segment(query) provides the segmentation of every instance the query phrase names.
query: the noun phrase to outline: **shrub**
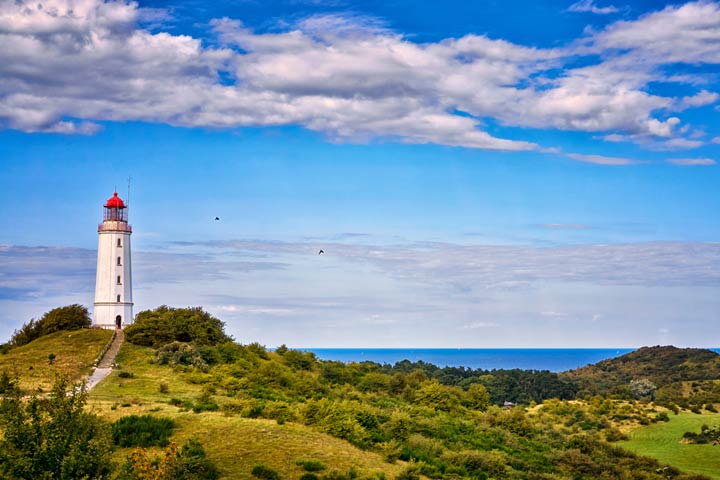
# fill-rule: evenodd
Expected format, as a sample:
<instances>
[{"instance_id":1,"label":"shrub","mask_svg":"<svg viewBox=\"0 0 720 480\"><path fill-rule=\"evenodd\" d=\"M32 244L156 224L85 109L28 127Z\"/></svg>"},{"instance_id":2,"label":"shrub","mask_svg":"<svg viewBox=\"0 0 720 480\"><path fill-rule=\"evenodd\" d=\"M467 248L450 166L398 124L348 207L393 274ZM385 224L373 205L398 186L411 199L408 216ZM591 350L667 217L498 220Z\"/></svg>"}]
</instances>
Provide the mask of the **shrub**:
<instances>
[{"instance_id":1,"label":"shrub","mask_svg":"<svg viewBox=\"0 0 720 480\"><path fill-rule=\"evenodd\" d=\"M252 475L258 478L265 480L279 480L280 476L279 476L278 472L273 469L262 464L254 466L251 472Z\"/></svg>"},{"instance_id":2,"label":"shrub","mask_svg":"<svg viewBox=\"0 0 720 480\"><path fill-rule=\"evenodd\" d=\"M18 385L18 381L17 377L13 378L5 369L0 374L0 394L4 395L9 394L16 392Z\"/></svg>"},{"instance_id":3,"label":"shrub","mask_svg":"<svg viewBox=\"0 0 720 480\"><path fill-rule=\"evenodd\" d=\"M25 345L42 336L62 330L76 330L82 328L88 328L91 324L91 320L87 308L77 304L66 306L53 309L47 312L38 320L32 319L18 330L16 330L7 345L10 348Z\"/></svg>"},{"instance_id":4,"label":"shrub","mask_svg":"<svg viewBox=\"0 0 720 480\"><path fill-rule=\"evenodd\" d=\"M157 446L164 447L168 445L170 436L174 427L174 423L171 419L165 418L160 418L149 415L137 416L137 414L120 418L112 424L112 430L113 440L116 445L123 447L144 447Z\"/></svg>"},{"instance_id":5,"label":"shrub","mask_svg":"<svg viewBox=\"0 0 720 480\"><path fill-rule=\"evenodd\" d=\"M200 402L193 405L192 409L194 413L201 413L205 411L218 411L220 408L218 404L213 401L207 401L205 402Z\"/></svg>"},{"instance_id":6,"label":"shrub","mask_svg":"<svg viewBox=\"0 0 720 480\"><path fill-rule=\"evenodd\" d=\"M134 374L131 372L124 371L120 371L118 374L118 377L121 378L134 378Z\"/></svg>"},{"instance_id":7,"label":"shrub","mask_svg":"<svg viewBox=\"0 0 720 480\"><path fill-rule=\"evenodd\" d=\"M152 456L145 450L137 449L128 457L116 480L216 480L220 477L219 470L206 456L205 450L198 440L191 439L179 449L172 442L159 457Z\"/></svg>"},{"instance_id":8,"label":"shrub","mask_svg":"<svg viewBox=\"0 0 720 480\"><path fill-rule=\"evenodd\" d=\"M192 342L200 346L215 345L233 340L224 333L224 323L208 313L203 311L201 307L187 308L174 308L162 306L152 310L143 311L137 314L135 321L132 325L128 326L125 332L126 339L131 343L139 345L157 347L174 341L183 342Z\"/></svg>"},{"instance_id":9,"label":"shrub","mask_svg":"<svg viewBox=\"0 0 720 480\"><path fill-rule=\"evenodd\" d=\"M161 381L159 385L159 392L165 394L167 394L169 391L169 386L168 382L164 381Z\"/></svg>"},{"instance_id":10,"label":"shrub","mask_svg":"<svg viewBox=\"0 0 720 480\"><path fill-rule=\"evenodd\" d=\"M300 476L299 480L319 480L319 477L313 473L307 472Z\"/></svg>"},{"instance_id":11,"label":"shrub","mask_svg":"<svg viewBox=\"0 0 720 480\"><path fill-rule=\"evenodd\" d=\"M320 471L325 469L325 465L321 462L317 460L298 460L295 465L302 466L305 471L310 472L315 472Z\"/></svg>"},{"instance_id":12,"label":"shrub","mask_svg":"<svg viewBox=\"0 0 720 480\"><path fill-rule=\"evenodd\" d=\"M196 347L192 344L175 341L160 347L156 352L156 358L159 364L164 365L184 365L196 368L203 372L207 372L209 367Z\"/></svg>"},{"instance_id":13,"label":"shrub","mask_svg":"<svg viewBox=\"0 0 720 480\"><path fill-rule=\"evenodd\" d=\"M70 388L65 380L61 379L54 384L50 397L46 399L34 397L24 400L16 390L11 397L5 397L0 404L0 422L3 428L3 434L0 443L0 478L25 479L77 479L82 478L105 479L110 477L112 470L111 450L112 446L108 425L93 414L84 411L86 396L84 389Z\"/></svg>"}]
</instances>

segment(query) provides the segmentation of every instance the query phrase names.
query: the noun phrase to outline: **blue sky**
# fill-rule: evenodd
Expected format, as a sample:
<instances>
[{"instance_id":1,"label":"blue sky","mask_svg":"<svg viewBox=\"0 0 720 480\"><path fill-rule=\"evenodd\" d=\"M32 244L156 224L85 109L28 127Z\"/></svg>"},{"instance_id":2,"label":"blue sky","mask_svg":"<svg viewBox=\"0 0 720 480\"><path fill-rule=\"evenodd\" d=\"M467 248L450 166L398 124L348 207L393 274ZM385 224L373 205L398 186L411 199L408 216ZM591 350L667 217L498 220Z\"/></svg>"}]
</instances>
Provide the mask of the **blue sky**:
<instances>
[{"instance_id":1,"label":"blue sky","mask_svg":"<svg viewBox=\"0 0 720 480\"><path fill-rule=\"evenodd\" d=\"M509 2L221 2L116 2L55 0L47 2L0 2L0 31L7 46L0 54L0 223L0 338L6 338L24 322L56 306L75 302L92 306L97 225L104 200L116 189L125 197L130 176L136 311L161 305L202 305L223 320L237 340L307 347L630 347L651 344L720 346L720 95L720 2L515 1Z\"/></svg>"}]
</instances>

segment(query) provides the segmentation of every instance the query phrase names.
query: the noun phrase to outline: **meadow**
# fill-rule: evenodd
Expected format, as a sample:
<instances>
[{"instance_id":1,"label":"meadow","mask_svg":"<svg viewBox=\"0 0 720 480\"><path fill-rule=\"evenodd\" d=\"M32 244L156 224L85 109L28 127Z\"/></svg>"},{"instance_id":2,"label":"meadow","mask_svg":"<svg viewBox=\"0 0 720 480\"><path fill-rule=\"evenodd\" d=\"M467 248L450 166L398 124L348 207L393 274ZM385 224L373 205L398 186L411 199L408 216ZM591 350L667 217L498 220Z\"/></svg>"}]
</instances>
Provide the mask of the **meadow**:
<instances>
[{"instance_id":1,"label":"meadow","mask_svg":"<svg viewBox=\"0 0 720 480\"><path fill-rule=\"evenodd\" d=\"M720 413L705 413L700 415L692 413L682 412L677 415L670 415L668 422L654 424L638 428L631 432L629 440L617 443L622 447L641 455L648 456L678 468L684 471L705 475L711 478L720 480L720 446L709 444L700 445L683 443L682 438L685 432L699 432L702 425L715 426L720 426Z\"/></svg>"}]
</instances>

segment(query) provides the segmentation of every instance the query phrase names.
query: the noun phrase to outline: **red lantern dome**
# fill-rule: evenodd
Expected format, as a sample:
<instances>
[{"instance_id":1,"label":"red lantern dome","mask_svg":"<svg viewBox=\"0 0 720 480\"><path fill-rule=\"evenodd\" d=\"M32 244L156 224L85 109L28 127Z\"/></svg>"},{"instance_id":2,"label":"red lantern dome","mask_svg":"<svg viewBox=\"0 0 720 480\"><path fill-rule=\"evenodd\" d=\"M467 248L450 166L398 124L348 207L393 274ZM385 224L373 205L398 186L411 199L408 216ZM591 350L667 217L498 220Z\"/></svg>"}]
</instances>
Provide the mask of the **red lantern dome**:
<instances>
[{"instance_id":1,"label":"red lantern dome","mask_svg":"<svg viewBox=\"0 0 720 480\"><path fill-rule=\"evenodd\" d=\"M104 207L111 208L125 208L125 205L122 199L119 197L117 192L114 192L114 193L113 197L109 198L106 203Z\"/></svg>"}]
</instances>

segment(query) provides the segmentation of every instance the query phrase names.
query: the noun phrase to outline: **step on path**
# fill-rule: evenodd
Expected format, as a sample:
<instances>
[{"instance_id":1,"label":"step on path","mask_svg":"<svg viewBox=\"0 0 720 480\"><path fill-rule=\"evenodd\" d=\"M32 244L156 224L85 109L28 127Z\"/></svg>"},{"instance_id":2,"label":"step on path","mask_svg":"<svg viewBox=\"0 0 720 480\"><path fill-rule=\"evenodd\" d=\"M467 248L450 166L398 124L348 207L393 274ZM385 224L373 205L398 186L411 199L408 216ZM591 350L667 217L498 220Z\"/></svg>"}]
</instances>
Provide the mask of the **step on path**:
<instances>
[{"instance_id":1,"label":"step on path","mask_svg":"<svg viewBox=\"0 0 720 480\"><path fill-rule=\"evenodd\" d=\"M89 391L107 376L112 371L112 367L115 362L115 358L120 348L124 341L124 333L121 329L115 330L115 336L112 343L98 363L98 365L87 380L86 388Z\"/></svg>"}]
</instances>

